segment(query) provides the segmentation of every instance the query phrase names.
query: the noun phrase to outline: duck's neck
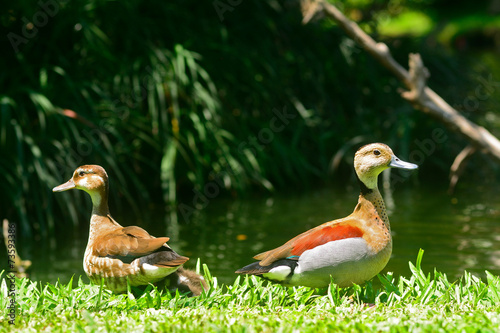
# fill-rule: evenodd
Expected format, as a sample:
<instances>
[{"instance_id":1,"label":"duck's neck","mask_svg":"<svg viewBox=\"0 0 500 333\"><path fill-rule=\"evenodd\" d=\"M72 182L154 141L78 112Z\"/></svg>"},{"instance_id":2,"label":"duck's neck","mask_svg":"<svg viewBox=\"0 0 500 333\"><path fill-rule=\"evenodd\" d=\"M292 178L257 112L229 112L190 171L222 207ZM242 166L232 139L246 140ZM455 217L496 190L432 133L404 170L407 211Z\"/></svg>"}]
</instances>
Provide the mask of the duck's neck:
<instances>
[{"instance_id":1,"label":"duck's neck","mask_svg":"<svg viewBox=\"0 0 500 333\"><path fill-rule=\"evenodd\" d=\"M374 188L376 189L373 189L368 193L364 195L365 198L373 204L379 216L386 225L389 230L390 230L390 224L385 205L384 201L381 194L378 189L379 188Z\"/></svg>"},{"instance_id":2,"label":"duck's neck","mask_svg":"<svg viewBox=\"0 0 500 333\"><path fill-rule=\"evenodd\" d=\"M105 216L109 215L108 200L108 192L106 187L103 187L99 189L100 190L90 192L90 190L88 193L91 197L93 206L92 215Z\"/></svg>"},{"instance_id":3,"label":"duck's neck","mask_svg":"<svg viewBox=\"0 0 500 333\"><path fill-rule=\"evenodd\" d=\"M367 200L371 202L375 208L379 216L385 224L390 231L390 224L385 205L384 201L380 192L377 186L371 189L367 187L364 183L360 181L360 186L361 190L360 199L362 197Z\"/></svg>"},{"instance_id":4,"label":"duck's neck","mask_svg":"<svg viewBox=\"0 0 500 333\"><path fill-rule=\"evenodd\" d=\"M108 200L107 189L103 188L103 189L98 191L92 192L88 192L91 197L93 205L92 214L90 221L90 225L89 238L87 246L87 250L91 249L91 247L97 235L104 232L121 227L110 215L108 205Z\"/></svg>"}]
</instances>

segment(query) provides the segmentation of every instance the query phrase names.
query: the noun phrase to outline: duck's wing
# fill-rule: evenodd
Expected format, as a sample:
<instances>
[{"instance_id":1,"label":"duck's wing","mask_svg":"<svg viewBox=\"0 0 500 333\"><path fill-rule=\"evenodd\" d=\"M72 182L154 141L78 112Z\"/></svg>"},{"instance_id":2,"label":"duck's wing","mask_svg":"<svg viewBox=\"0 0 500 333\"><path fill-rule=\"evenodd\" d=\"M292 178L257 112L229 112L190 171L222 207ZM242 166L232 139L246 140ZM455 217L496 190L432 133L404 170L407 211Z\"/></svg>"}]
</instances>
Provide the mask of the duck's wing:
<instances>
[{"instance_id":1,"label":"duck's wing","mask_svg":"<svg viewBox=\"0 0 500 333\"><path fill-rule=\"evenodd\" d=\"M160 237L156 238L150 235L143 228L132 226L113 230L100 236L95 242L94 250L96 255L103 257L110 256L143 256L154 252L162 247L169 239L168 237Z\"/></svg>"},{"instance_id":2,"label":"duck's wing","mask_svg":"<svg viewBox=\"0 0 500 333\"><path fill-rule=\"evenodd\" d=\"M359 226L358 219L349 217L338 221L329 222L305 232L297 236L278 248L256 255L254 259L260 260L259 265L262 266L267 266L281 259L287 259L298 260L298 259L302 253L308 250L327 243L333 241L349 238L363 237L363 231Z\"/></svg>"},{"instance_id":3,"label":"duck's wing","mask_svg":"<svg viewBox=\"0 0 500 333\"><path fill-rule=\"evenodd\" d=\"M181 265L186 262L189 258L179 255L169 247L166 243L169 239L168 237L157 237L151 236L148 232L141 228L136 226L131 226L116 229L101 236L95 243L94 254L101 257L106 257L120 260L125 263L130 263L136 259L140 258L140 263L154 265L160 267L175 267Z\"/></svg>"}]
</instances>

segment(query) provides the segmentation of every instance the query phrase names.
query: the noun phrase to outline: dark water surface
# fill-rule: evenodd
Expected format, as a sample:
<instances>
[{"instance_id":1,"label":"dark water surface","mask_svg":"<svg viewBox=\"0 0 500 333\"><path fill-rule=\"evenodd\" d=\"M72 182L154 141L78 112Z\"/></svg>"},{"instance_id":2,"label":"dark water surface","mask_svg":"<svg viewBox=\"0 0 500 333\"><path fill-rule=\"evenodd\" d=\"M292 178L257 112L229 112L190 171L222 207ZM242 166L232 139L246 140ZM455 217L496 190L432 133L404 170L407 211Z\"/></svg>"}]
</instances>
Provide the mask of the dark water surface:
<instances>
[{"instance_id":1,"label":"dark water surface","mask_svg":"<svg viewBox=\"0 0 500 333\"><path fill-rule=\"evenodd\" d=\"M252 256L260 252L279 246L296 235L324 222L346 216L351 213L357 201L358 189L339 188L280 194L242 199L220 198L211 200L205 208L194 213L187 221L180 215L178 225L170 223L167 229L165 225L167 218L160 216L141 225L153 235L171 237L170 245L181 254L191 257L190 266L194 266L197 258L208 265L212 273L223 283L233 283L235 270L253 261ZM394 206L391 205L390 195L385 194L386 204L390 209L390 217L394 244L393 255L384 272L391 271L398 275L409 276L408 260L414 262L420 248L425 250L423 268L430 272L435 267L452 278L461 276L465 269L483 278L486 269L495 274L500 274L500 203L498 199L499 190L492 186L488 189L476 187L458 190L454 196L447 195L445 187L430 190L408 183L398 185L393 194ZM34 280L54 283L59 279L65 283L73 276L84 275L84 281L88 282L82 267L82 262L88 235L88 223L83 223L79 230L58 234L56 238L49 241L41 239L31 244L28 251L21 250L25 259L32 259L33 265L30 276ZM114 213L111 206L112 215L123 225L134 225L137 221L129 221L127 215ZM89 215L81 219L90 218L90 199L89 201Z\"/></svg>"}]
</instances>

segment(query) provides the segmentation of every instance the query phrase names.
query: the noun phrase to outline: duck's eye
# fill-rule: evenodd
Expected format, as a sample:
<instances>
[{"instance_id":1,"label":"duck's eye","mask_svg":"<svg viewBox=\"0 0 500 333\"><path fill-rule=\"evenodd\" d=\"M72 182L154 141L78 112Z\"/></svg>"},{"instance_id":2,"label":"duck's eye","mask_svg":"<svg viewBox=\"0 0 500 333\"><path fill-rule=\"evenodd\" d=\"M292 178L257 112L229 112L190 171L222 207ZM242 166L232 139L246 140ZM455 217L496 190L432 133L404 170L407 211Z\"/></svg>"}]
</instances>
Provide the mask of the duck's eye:
<instances>
[{"instance_id":1,"label":"duck's eye","mask_svg":"<svg viewBox=\"0 0 500 333\"><path fill-rule=\"evenodd\" d=\"M373 152L375 156L376 155L377 156L381 154L382 153L378 150L374 150Z\"/></svg>"},{"instance_id":2,"label":"duck's eye","mask_svg":"<svg viewBox=\"0 0 500 333\"><path fill-rule=\"evenodd\" d=\"M77 174L81 177L85 175L85 172L83 171L81 171Z\"/></svg>"}]
</instances>

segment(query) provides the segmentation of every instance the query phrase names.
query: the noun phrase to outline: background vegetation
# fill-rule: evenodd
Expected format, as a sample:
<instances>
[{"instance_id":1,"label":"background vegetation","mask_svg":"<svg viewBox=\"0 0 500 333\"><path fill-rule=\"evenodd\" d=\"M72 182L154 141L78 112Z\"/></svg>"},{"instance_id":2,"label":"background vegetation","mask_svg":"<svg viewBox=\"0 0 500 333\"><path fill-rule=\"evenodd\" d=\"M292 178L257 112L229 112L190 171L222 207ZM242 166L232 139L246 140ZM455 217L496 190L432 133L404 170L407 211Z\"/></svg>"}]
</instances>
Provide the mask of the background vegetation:
<instances>
[{"instance_id":1,"label":"background vegetation","mask_svg":"<svg viewBox=\"0 0 500 333\"><path fill-rule=\"evenodd\" d=\"M236 195L256 191L271 191L289 186L304 187L324 182L331 174L332 159L338 152L345 152L349 161L356 146L371 141L385 141L404 158L419 147L417 142L431 137L432 130L442 127L407 104L398 96L399 83L362 51L331 22L322 20L302 26L299 1L243 1L220 14L211 1L113 1L103 0L41 1L42 6L34 1L1 2L0 9L2 45L0 92L0 210L2 216L19 223L25 237L50 235L57 226L78 224L78 212L87 210L82 193L71 193L77 200L51 193L51 188L68 179L77 166L83 164L101 164L109 171L116 194L110 204L117 209L129 206L138 219L148 217L148 208L165 203L171 214L184 197L188 201L210 181L216 181L227 194ZM452 2L443 0L399 1L351 1L343 3L343 10L376 38L385 41L401 64L406 64L408 52L420 52L432 74L430 85L453 105L498 135L499 115L493 107L499 98L496 84L484 100L473 97L484 78L496 83L500 69L495 56L499 36L498 1L476 2ZM452 160L466 143L452 133L447 133L448 139L421 168L420 177L438 176L443 179ZM499 170L484 157L476 157L471 166L481 178ZM285 112L292 116L279 132L271 130L272 119ZM342 162L333 177L337 179L351 167Z\"/></svg>"}]
</instances>

